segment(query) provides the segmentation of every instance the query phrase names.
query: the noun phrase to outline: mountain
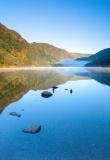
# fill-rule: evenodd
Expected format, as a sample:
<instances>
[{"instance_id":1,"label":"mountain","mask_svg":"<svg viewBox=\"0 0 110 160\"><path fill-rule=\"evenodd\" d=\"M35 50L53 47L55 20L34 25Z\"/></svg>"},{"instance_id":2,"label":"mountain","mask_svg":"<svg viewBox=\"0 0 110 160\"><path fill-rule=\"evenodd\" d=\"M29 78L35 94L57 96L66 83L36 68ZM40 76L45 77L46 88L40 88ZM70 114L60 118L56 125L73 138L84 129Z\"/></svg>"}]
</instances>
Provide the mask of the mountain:
<instances>
[{"instance_id":1,"label":"mountain","mask_svg":"<svg viewBox=\"0 0 110 160\"><path fill-rule=\"evenodd\" d=\"M83 61L88 61L88 63L84 66L89 67L109 67L110 65L110 48L105 48L107 49L102 50L95 54L88 57L79 58L76 60Z\"/></svg>"},{"instance_id":2,"label":"mountain","mask_svg":"<svg viewBox=\"0 0 110 160\"><path fill-rule=\"evenodd\" d=\"M92 61L91 62L86 64L85 66L90 67L110 67L110 48L106 48L108 49L105 49L99 52L92 57L91 58Z\"/></svg>"},{"instance_id":3,"label":"mountain","mask_svg":"<svg viewBox=\"0 0 110 160\"><path fill-rule=\"evenodd\" d=\"M98 58L103 58L109 55L110 51L110 48L105 48L107 49L104 49L98 52L97 53L90 56L86 58L88 61L94 61L100 59Z\"/></svg>"},{"instance_id":4,"label":"mountain","mask_svg":"<svg viewBox=\"0 0 110 160\"><path fill-rule=\"evenodd\" d=\"M67 51L53 46L48 44L42 43L29 43L24 39L22 38L20 34L17 33L17 32L7 28L3 25L0 22L0 67L16 67L35 66L52 66L62 59L73 59L84 56L82 54L72 53L67 52Z\"/></svg>"}]
</instances>

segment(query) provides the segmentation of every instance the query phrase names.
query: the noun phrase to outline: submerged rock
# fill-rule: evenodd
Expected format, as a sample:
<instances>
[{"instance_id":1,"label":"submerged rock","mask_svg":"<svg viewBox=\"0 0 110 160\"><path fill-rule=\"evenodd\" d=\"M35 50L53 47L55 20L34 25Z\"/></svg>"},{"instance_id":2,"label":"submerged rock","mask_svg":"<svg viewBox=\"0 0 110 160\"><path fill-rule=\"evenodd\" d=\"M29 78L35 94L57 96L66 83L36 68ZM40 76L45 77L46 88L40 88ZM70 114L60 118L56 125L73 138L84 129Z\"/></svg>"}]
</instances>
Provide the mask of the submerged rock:
<instances>
[{"instance_id":1,"label":"submerged rock","mask_svg":"<svg viewBox=\"0 0 110 160\"><path fill-rule=\"evenodd\" d=\"M69 89L64 89L67 90Z\"/></svg>"},{"instance_id":2,"label":"submerged rock","mask_svg":"<svg viewBox=\"0 0 110 160\"><path fill-rule=\"evenodd\" d=\"M41 96L45 98L48 98L52 96L53 94L52 93L48 91L43 91L45 92L42 92Z\"/></svg>"},{"instance_id":3,"label":"submerged rock","mask_svg":"<svg viewBox=\"0 0 110 160\"><path fill-rule=\"evenodd\" d=\"M34 134L40 132L41 130L41 125L37 126L33 126L26 128L22 129L23 132L28 133Z\"/></svg>"},{"instance_id":4,"label":"submerged rock","mask_svg":"<svg viewBox=\"0 0 110 160\"><path fill-rule=\"evenodd\" d=\"M60 87L54 86L52 88L53 90L53 94L54 92L54 90Z\"/></svg>"},{"instance_id":5,"label":"submerged rock","mask_svg":"<svg viewBox=\"0 0 110 160\"><path fill-rule=\"evenodd\" d=\"M11 112L10 115L18 117L22 117L21 116L20 114L15 112Z\"/></svg>"},{"instance_id":6,"label":"submerged rock","mask_svg":"<svg viewBox=\"0 0 110 160\"><path fill-rule=\"evenodd\" d=\"M71 88L70 93L72 93L73 92Z\"/></svg>"},{"instance_id":7,"label":"submerged rock","mask_svg":"<svg viewBox=\"0 0 110 160\"><path fill-rule=\"evenodd\" d=\"M54 89L56 89L60 87L54 86L51 87Z\"/></svg>"}]
</instances>

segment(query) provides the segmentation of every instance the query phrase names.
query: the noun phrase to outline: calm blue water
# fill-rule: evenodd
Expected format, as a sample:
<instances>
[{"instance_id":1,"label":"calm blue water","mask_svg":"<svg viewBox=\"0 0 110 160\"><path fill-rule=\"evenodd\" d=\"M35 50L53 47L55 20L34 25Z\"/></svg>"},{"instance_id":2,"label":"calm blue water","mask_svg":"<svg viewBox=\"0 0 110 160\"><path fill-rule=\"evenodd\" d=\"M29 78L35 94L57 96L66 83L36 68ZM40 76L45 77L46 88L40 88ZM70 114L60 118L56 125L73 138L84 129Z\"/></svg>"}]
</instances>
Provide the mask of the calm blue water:
<instances>
[{"instance_id":1,"label":"calm blue water","mask_svg":"<svg viewBox=\"0 0 110 160\"><path fill-rule=\"evenodd\" d=\"M5 82L0 84L1 94L1 102L4 98L4 101L0 105L4 105L6 100L9 101L5 95L9 95L10 99L15 96L16 101L10 102L4 109L1 113L0 118L0 160L110 160L110 90L109 83L104 84L100 83L105 80L105 74L101 73L102 78L96 79L95 78L100 76L99 73L94 73L92 79L88 76L93 74L90 71L87 77L87 71L84 72L83 76L79 74L79 71L74 73L71 68L70 74L67 74L67 69L65 73L61 71L50 77L45 79L45 85L44 89L39 89L43 87L42 77L40 80L40 76L45 73L43 72L34 82L34 87L30 86L24 80L26 78L30 76L24 73L24 78L23 74L19 80L21 73L18 77L18 81L19 85L16 86L16 82L14 76L18 73L0 73L2 81L7 75L9 80L10 78L13 83ZM36 134L31 134L23 133L21 129L34 125L41 125L42 127L41 131ZM42 98L41 93L45 90L52 92L53 96L49 98ZM46 85L49 81L50 86L56 84L59 88L54 90L54 94L51 87L46 89ZM16 112L21 114L21 117L19 118L9 115L10 112ZM33 83L31 79L29 79L30 85ZM27 89L25 94L22 95L22 92ZM20 91L16 93L13 90L18 90ZM19 90L21 85L23 90ZM101 79L101 82L99 83L98 79ZM25 86L21 82L25 82ZM3 84L4 91L4 93L2 89ZM73 92L70 93L71 88ZM110 76L107 73L106 76ZM7 93L9 92L13 92L15 93ZM11 83L11 90L10 87L10 83ZM59 79L59 74L61 76ZM57 78L54 76L57 75ZM60 78L63 77L63 80Z\"/></svg>"}]
</instances>

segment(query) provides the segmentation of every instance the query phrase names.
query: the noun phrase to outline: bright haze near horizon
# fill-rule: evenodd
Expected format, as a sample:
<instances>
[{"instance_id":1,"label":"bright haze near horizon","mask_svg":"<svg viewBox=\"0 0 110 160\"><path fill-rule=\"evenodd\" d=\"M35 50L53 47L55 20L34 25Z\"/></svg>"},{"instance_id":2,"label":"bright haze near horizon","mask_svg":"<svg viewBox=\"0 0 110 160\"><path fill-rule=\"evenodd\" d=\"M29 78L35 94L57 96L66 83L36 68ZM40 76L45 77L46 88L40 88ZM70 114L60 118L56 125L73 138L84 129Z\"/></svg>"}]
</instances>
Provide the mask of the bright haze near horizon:
<instances>
[{"instance_id":1,"label":"bright haze near horizon","mask_svg":"<svg viewBox=\"0 0 110 160\"><path fill-rule=\"evenodd\" d=\"M0 22L9 28L18 32L24 38L29 42L37 42L37 43L41 42L50 44L60 48L65 49L70 52L89 53L95 53L103 49L110 47L110 0L0 0Z\"/></svg>"}]
</instances>

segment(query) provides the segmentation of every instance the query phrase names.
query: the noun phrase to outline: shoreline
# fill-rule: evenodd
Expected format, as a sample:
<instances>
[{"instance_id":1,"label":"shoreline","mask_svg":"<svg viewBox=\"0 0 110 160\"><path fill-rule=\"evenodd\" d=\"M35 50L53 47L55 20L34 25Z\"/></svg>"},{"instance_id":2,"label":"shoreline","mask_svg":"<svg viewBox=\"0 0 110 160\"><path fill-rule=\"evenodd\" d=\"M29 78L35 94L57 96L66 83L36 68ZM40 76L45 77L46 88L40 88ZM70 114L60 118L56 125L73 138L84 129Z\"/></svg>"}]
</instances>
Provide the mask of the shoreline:
<instances>
[{"instance_id":1,"label":"shoreline","mask_svg":"<svg viewBox=\"0 0 110 160\"><path fill-rule=\"evenodd\" d=\"M75 67L62 67L58 66L60 67L8 67L10 68L6 67L0 68L0 72L16 71L25 70L56 70L54 69L59 70L69 69L67 70L72 69L82 69L89 70L90 69L92 71L97 71L101 72L99 71L106 72L110 72L110 67L79 67L81 66L77 67L79 66Z\"/></svg>"},{"instance_id":2,"label":"shoreline","mask_svg":"<svg viewBox=\"0 0 110 160\"><path fill-rule=\"evenodd\" d=\"M7 67L3 67L5 68L0 68L0 72L3 71L11 71L24 70L46 70L44 69L49 70L56 70L54 69L58 70L63 69L68 69L79 68L83 68L84 70L84 67L13 67L9 68Z\"/></svg>"}]
</instances>

